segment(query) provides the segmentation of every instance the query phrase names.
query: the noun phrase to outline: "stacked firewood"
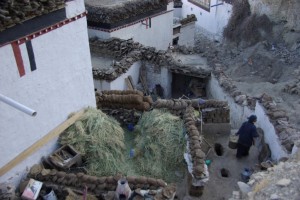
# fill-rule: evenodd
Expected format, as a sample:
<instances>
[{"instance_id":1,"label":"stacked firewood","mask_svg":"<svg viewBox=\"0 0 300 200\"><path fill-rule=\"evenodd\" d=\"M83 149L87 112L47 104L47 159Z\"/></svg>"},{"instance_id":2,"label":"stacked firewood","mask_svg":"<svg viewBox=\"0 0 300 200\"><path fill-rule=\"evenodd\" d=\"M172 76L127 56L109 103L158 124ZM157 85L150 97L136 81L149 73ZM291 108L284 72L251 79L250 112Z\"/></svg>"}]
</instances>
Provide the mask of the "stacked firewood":
<instances>
[{"instance_id":1,"label":"stacked firewood","mask_svg":"<svg viewBox=\"0 0 300 200\"><path fill-rule=\"evenodd\" d=\"M195 15L193 14L189 15L187 15L187 17L182 19L181 21L180 19L180 23L183 25L188 24L188 23L197 21L197 19Z\"/></svg>"},{"instance_id":2,"label":"stacked firewood","mask_svg":"<svg viewBox=\"0 0 300 200\"><path fill-rule=\"evenodd\" d=\"M100 95L100 93L96 94L97 105L99 109L103 108L118 109L118 108L131 109L135 109L140 111L144 111L149 110L153 102L151 97L149 96L144 96L142 92L137 90L127 90L123 91L115 90L111 90L107 91L102 91Z\"/></svg>"},{"instance_id":3,"label":"stacked firewood","mask_svg":"<svg viewBox=\"0 0 300 200\"><path fill-rule=\"evenodd\" d=\"M0 31L2 31L17 24L37 16L45 14L61 8L64 7L65 1L63 0L13 0L15 1L7 0L2 0L0 3Z\"/></svg>"},{"instance_id":4,"label":"stacked firewood","mask_svg":"<svg viewBox=\"0 0 300 200\"><path fill-rule=\"evenodd\" d=\"M88 22L100 23L109 24L113 24L127 19L147 13L151 11L162 9L166 9L168 2L167 0L148 0L144 1L136 0L126 2L121 5L108 7L104 5L93 3L96 1L86 0L85 3L89 14L87 18Z\"/></svg>"},{"instance_id":5,"label":"stacked firewood","mask_svg":"<svg viewBox=\"0 0 300 200\"><path fill-rule=\"evenodd\" d=\"M93 75L95 79L106 80L110 81L114 80L126 72L131 67L134 62L141 61L145 61L153 64L158 67L167 66L172 71L178 73L189 75L193 74L200 77L206 77L210 76L211 71L206 69L202 69L196 68L192 66L184 65L173 58L169 52L161 50L157 50L153 47L146 47L136 42L131 39L127 40L122 40L117 38L113 38L108 40L101 40L97 38L93 38L89 40L92 54L103 56L103 55L115 58L117 61L112 63L111 68L107 69L102 69L101 67L93 66Z\"/></svg>"}]
</instances>

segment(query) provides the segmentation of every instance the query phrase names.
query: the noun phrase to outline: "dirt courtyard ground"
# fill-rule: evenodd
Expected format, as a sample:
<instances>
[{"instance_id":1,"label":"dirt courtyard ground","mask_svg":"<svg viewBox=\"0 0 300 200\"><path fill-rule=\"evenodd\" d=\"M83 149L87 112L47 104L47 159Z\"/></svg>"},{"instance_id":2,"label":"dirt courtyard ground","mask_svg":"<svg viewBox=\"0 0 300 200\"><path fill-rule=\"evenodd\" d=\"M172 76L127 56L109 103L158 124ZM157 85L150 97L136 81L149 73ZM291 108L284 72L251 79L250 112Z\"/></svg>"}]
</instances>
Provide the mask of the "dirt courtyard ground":
<instances>
[{"instance_id":1,"label":"dirt courtyard ground","mask_svg":"<svg viewBox=\"0 0 300 200\"><path fill-rule=\"evenodd\" d=\"M192 197L187 194L186 186L187 182L187 177L185 177L185 180L179 185L179 189L177 190L179 199L192 200L226 200L232 197L232 191L239 191L237 183L239 181L243 181L241 175L241 174L245 168L252 169L256 171L259 170L258 165L258 151L257 147L253 146L250 150L250 156L239 159L235 158L236 150L228 147L229 138L229 134L214 134L204 133L204 136L207 142L213 147L206 158L212 161L208 168L209 172L209 180L206 184L204 188L203 195L200 197ZM217 153L215 149L215 145L221 145L222 151L221 156L217 149ZM207 144L203 144L206 154L208 151L209 147ZM236 132L238 130L232 130L232 132Z\"/></svg>"}]
</instances>

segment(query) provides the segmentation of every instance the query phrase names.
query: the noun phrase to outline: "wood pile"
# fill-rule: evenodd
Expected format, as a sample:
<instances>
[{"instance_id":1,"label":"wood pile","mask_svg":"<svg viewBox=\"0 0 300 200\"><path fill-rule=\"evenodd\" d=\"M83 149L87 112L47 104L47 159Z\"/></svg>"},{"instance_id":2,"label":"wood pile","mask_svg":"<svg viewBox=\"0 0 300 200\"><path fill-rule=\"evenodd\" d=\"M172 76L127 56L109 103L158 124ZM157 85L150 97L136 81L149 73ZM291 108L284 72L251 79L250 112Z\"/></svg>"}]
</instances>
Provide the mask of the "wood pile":
<instances>
[{"instance_id":1,"label":"wood pile","mask_svg":"<svg viewBox=\"0 0 300 200\"><path fill-rule=\"evenodd\" d=\"M23 22L34 17L42 15L47 14L53 11L64 7L65 5L65 1L63 0L16 0L12 1L8 0L2 0L0 3L0 31L2 31L15 25Z\"/></svg>"},{"instance_id":2,"label":"wood pile","mask_svg":"<svg viewBox=\"0 0 300 200\"><path fill-rule=\"evenodd\" d=\"M189 15L187 15L187 17L182 19L181 21L180 19L180 23L183 25L193 22L197 21L197 19L195 15L193 14Z\"/></svg>"},{"instance_id":3,"label":"wood pile","mask_svg":"<svg viewBox=\"0 0 300 200\"><path fill-rule=\"evenodd\" d=\"M122 4L117 5L108 7L104 5L99 4L95 4L95 1L90 0L86 0L85 2L86 8L88 12L87 21L97 23L112 24L141 15L148 12L164 8L166 8L168 1L166 0L150 0L142 1L138 0L128 1Z\"/></svg>"},{"instance_id":4,"label":"wood pile","mask_svg":"<svg viewBox=\"0 0 300 200\"><path fill-rule=\"evenodd\" d=\"M204 175L205 177L204 170L205 160L206 156L204 152L201 149L202 138L197 128L196 123L194 119L194 110L191 106L187 108L183 117L187 131L187 132L189 139L189 151L191 155L193 163L193 171L192 173L195 178L199 179L203 178Z\"/></svg>"},{"instance_id":5,"label":"wood pile","mask_svg":"<svg viewBox=\"0 0 300 200\"><path fill-rule=\"evenodd\" d=\"M45 184L52 184L52 185L68 187L75 189L81 189L87 187L89 193L96 194L96 196L100 196L102 194L106 191L115 191L117 186L117 181L123 177L122 175L109 176L101 177L92 176L82 173L67 173L63 171L59 171L55 169L46 169L39 165L34 165L30 170L28 177L42 182ZM163 188L167 186L166 182L161 179L157 179L143 176L138 177L132 176L127 176L126 178L128 182L131 189L135 189L139 188L147 190L148 189L155 190L161 188Z\"/></svg>"},{"instance_id":6,"label":"wood pile","mask_svg":"<svg viewBox=\"0 0 300 200\"><path fill-rule=\"evenodd\" d=\"M116 38L112 38L108 40L103 40L96 38L92 38L90 41L91 52L94 54L103 56L104 55L110 57L116 58L117 61L113 63L110 69L102 69L96 66L93 67L93 76L95 79L111 81L116 79L123 74L131 67L134 62L140 61L144 61L149 62L159 67L165 66L169 68L171 71L187 75L191 75L203 78L210 76L211 71L204 69L196 69L193 67L186 65L184 65L174 60L169 52L161 50L157 50L153 47L146 47L136 42L131 39L127 40L123 40Z\"/></svg>"},{"instance_id":7,"label":"wood pile","mask_svg":"<svg viewBox=\"0 0 300 200\"><path fill-rule=\"evenodd\" d=\"M137 90L127 90L123 91L115 90L110 90L106 91L102 91L100 95L100 93L96 94L97 107L100 108L105 108L116 109L120 108L127 109L135 109L141 111L145 111L149 110L153 102L151 97L149 96L144 96L142 92Z\"/></svg>"}]
</instances>

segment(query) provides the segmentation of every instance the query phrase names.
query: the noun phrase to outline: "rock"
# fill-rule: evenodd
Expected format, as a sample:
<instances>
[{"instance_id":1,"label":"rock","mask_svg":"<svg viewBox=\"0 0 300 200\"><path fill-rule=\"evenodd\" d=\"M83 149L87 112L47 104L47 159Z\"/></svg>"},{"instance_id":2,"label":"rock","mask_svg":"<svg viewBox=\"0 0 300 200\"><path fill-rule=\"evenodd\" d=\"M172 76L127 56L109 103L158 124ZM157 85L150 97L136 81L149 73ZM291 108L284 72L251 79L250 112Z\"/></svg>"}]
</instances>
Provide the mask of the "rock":
<instances>
[{"instance_id":1,"label":"rock","mask_svg":"<svg viewBox=\"0 0 300 200\"><path fill-rule=\"evenodd\" d=\"M280 199L278 195L277 194L273 194L270 196L270 200L275 200Z\"/></svg>"},{"instance_id":2,"label":"rock","mask_svg":"<svg viewBox=\"0 0 300 200\"><path fill-rule=\"evenodd\" d=\"M237 183L239 187L239 188L242 193L242 194L246 195L251 191L251 187L247 184L243 182L239 182Z\"/></svg>"},{"instance_id":3,"label":"rock","mask_svg":"<svg viewBox=\"0 0 300 200\"><path fill-rule=\"evenodd\" d=\"M289 185L291 182L291 180L289 179L283 179L279 180L276 184L276 185L284 187Z\"/></svg>"}]
</instances>

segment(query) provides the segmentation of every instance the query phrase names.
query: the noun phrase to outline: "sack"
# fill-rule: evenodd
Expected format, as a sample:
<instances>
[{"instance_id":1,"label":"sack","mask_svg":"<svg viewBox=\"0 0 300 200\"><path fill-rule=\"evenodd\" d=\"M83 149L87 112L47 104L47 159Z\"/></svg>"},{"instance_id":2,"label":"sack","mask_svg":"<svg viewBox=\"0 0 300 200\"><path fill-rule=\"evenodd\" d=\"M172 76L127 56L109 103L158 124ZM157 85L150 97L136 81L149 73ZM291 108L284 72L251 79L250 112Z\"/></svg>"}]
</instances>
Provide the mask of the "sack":
<instances>
[{"instance_id":1,"label":"sack","mask_svg":"<svg viewBox=\"0 0 300 200\"><path fill-rule=\"evenodd\" d=\"M229 140L228 147L232 149L237 149L237 145L239 137L238 135L232 134L231 134L229 138Z\"/></svg>"}]
</instances>

